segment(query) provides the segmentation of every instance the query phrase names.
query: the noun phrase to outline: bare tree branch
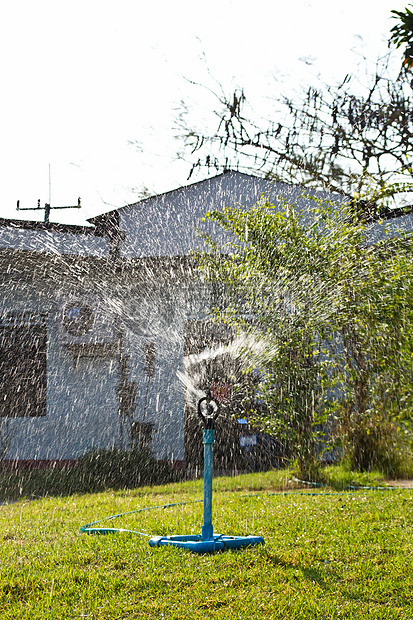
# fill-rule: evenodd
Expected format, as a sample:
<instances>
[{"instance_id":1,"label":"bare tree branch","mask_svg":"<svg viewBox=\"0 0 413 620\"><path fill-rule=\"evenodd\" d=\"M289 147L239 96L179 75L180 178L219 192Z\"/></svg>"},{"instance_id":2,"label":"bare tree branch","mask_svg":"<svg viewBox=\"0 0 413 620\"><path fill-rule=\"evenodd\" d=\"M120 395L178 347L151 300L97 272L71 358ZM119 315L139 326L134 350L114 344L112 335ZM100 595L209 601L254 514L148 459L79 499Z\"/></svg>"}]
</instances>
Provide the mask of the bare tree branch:
<instances>
[{"instance_id":1,"label":"bare tree branch","mask_svg":"<svg viewBox=\"0 0 413 620\"><path fill-rule=\"evenodd\" d=\"M390 54L379 59L362 91L353 76L347 75L338 86L324 85L318 89L311 87L298 98L281 97L275 100L282 110L275 119L267 121L255 118L243 89L236 89L228 95L217 81L217 91L201 86L214 96L217 108L213 111L218 121L215 130L209 134L191 126L189 108L182 108L175 122L176 137L183 142L191 164L190 177L197 168L205 167L219 171L230 168L248 172L253 171L271 179L340 193L352 199L373 186L380 189L399 180L399 175L404 174L404 181L413 181L413 101L410 80L405 73L393 78L389 69Z\"/></svg>"}]
</instances>

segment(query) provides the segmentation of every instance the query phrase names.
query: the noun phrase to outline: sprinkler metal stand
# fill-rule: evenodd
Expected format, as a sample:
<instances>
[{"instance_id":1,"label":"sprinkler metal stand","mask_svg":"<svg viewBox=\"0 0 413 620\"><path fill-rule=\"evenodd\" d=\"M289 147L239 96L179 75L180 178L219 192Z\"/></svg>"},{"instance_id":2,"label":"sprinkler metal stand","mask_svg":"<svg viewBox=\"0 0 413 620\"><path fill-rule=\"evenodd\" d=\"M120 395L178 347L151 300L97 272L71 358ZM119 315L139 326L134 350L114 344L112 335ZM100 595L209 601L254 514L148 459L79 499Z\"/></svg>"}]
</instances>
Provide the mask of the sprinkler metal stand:
<instances>
[{"instance_id":1,"label":"sprinkler metal stand","mask_svg":"<svg viewBox=\"0 0 413 620\"><path fill-rule=\"evenodd\" d=\"M259 536L234 536L214 534L212 522L212 493L213 463L214 423L219 414L219 404L208 392L208 396L201 399L198 404L198 414L203 422L204 428L203 433L204 455L204 500L203 504L204 510L203 514L204 520L202 528L202 535L187 535L157 536L150 539L148 544L152 547L171 546L185 548L196 553L210 553L218 551L248 547L264 544L264 539Z\"/></svg>"}]
</instances>

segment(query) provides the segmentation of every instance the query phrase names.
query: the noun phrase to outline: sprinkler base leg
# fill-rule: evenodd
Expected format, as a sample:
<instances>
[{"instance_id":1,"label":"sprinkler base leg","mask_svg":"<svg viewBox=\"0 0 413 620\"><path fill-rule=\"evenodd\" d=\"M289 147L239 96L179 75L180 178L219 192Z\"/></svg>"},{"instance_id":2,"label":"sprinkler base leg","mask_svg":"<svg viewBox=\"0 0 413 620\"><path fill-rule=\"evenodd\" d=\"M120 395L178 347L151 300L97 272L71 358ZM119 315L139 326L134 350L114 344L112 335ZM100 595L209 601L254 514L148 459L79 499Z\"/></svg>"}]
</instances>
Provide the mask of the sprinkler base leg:
<instances>
[{"instance_id":1,"label":"sprinkler base leg","mask_svg":"<svg viewBox=\"0 0 413 620\"><path fill-rule=\"evenodd\" d=\"M264 545L264 539L259 536L229 536L216 534L209 540L202 540L201 536L187 535L189 536L160 536L154 537L149 540L150 547L172 546L180 548L184 548L195 553L212 553L220 551L233 550L252 547L258 545Z\"/></svg>"}]
</instances>

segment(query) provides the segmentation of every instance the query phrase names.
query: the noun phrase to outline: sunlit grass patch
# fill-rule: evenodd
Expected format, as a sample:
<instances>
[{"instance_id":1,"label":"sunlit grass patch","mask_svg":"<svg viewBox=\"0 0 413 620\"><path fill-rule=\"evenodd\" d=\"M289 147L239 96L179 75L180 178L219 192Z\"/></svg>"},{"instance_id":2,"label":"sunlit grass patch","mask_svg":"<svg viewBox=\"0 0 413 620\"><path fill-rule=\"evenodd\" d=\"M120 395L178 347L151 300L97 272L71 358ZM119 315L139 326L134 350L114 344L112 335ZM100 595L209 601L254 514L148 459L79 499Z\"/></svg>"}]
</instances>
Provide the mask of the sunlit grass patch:
<instances>
[{"instance_id":1,"label":"sunlit grass patch","mask_svg":"<svg viewBox=\"0 0 413 620\"><path fill-rule=\"evenodd\" d=\"M360 472L349 470L346 466L334 464L336 465L325 466L320 470L319 481L324 483L329 486L336 489L345 489L352 486L382 486L385 482L385 477L383 473L379 471Z\"/></svg>"},{"instance_id":2,"label":"sunlit grass patch","mask_svg":"<svg viewBox=\"0 0 413 620\"><path fill-rule=\"evenodd\" d=\"M48 496L61 496L77 493L90 493L89 479L86 480L74 470L56 470L34 470L0 471L0 501L9 501L27 497L33 499ZM214 478L214 490L231 491L276 491L296 489L305 486L295 478L294 468L288 468L274 470L258 473L233 476L219 476ZM354 472L341 465L333 465L320 468L315 480L303 482L319 483L328 485L336 489L344 489L348 486L379 486L385 483L385 475L379 471L365 472ZM123 494L125 489L129 489L132 494L137 495L158 494L159 496L170 495L172 487L174 495L184 495L188 493L202 493L203 483L202 477L176 483L171 487L171 482L148 487L144 478L138 488L131 480L125 479L124 484L117 482L116 487L116 493ZM109 482L97 490L104 490L112 488ZM165 476L165 471L161 471L161 481Z\"/></svg>"},{"instance_id":3,"label":"sunlit grass patch","mask_svg":"<svg viewBox=\"0 0 413 620\"><path fill-rule=\"evenodd\" d=\"M0 508L0 605L2 619L89 618L110 620L140 618L221 618L227 620L242 618L383 618L409 620L413 604L413 492L406 490L371 491L339 491L326 487L318 489L277 489L272 472L245 477L217 479L213 499L214 531L228 534L256 534L265 537L265 547L201 556L178 549L148 547L148 537L129 534L90 536L79 532L80 526L111 515L173 503L180 505L126 515L110 521L111 526L139 530L151 535L200 533L202 524L202 487L191 483L30 501L24 500Z\"/></svg>"}]
</instances>

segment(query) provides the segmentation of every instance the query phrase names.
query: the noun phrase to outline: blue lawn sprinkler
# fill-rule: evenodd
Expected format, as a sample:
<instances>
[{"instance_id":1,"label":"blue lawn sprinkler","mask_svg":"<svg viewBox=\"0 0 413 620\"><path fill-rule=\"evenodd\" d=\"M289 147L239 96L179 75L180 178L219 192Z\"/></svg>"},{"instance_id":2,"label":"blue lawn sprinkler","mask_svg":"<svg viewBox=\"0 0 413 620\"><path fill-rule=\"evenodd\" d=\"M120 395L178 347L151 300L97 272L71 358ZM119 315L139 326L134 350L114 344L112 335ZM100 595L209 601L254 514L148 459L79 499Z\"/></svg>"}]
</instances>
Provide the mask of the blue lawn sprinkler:
<instances>
[{"instance_id":1,"label":"blue lawn sprinkler","mask_svg":"<svg viewBox=\"0 0 413 620\"><path fill-rule=\"evenodd\" d=\"M264 539L259 536L232 536L213 533L212 516L212 490L213 466L214 423L220 412L219 403L209 394L198 402L198 414L203 422L204 428L203 433L204 455L204 519L201 535L183 535L161 536L152 537L149 541L150 547L171 546L185 548L196 553L209 553L231 549L237 549L264 544Z\"/></svg>"}]
</instances>

